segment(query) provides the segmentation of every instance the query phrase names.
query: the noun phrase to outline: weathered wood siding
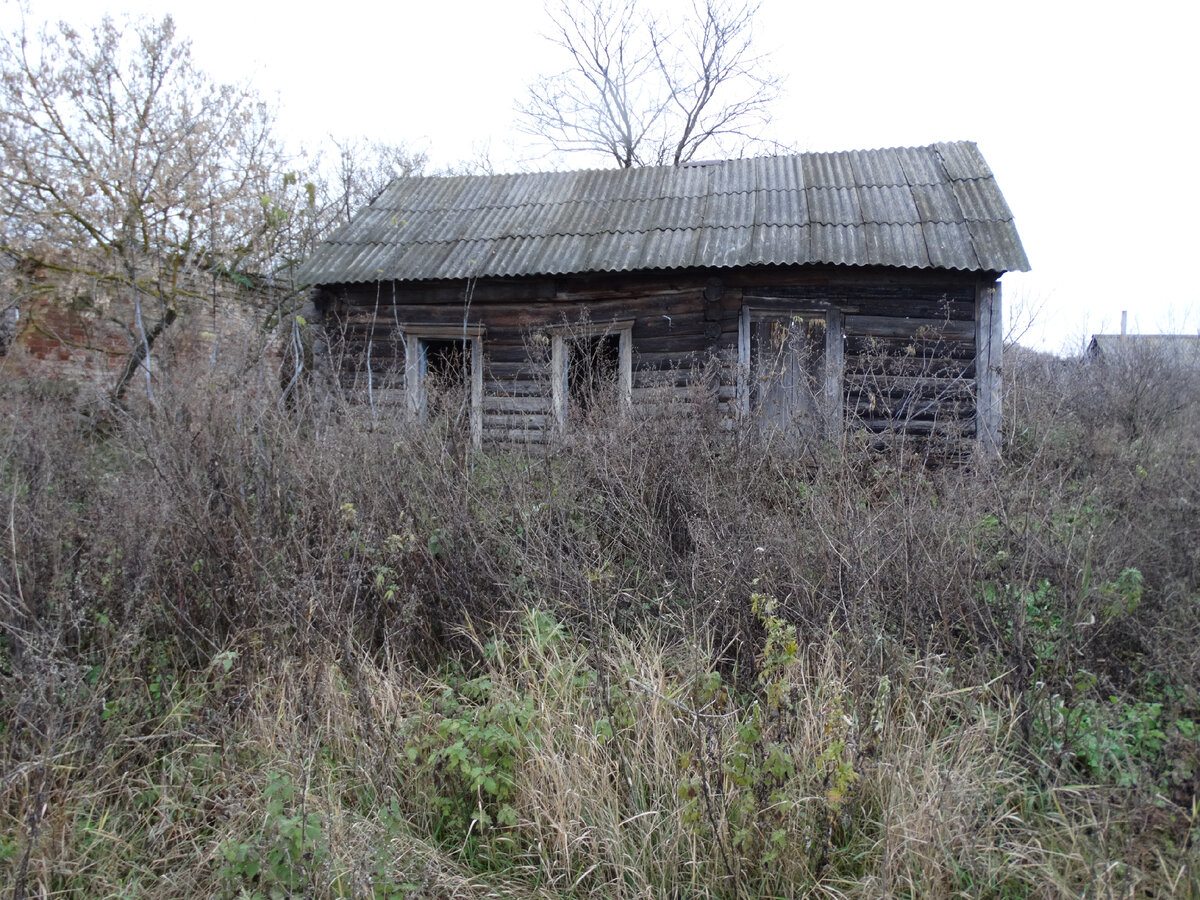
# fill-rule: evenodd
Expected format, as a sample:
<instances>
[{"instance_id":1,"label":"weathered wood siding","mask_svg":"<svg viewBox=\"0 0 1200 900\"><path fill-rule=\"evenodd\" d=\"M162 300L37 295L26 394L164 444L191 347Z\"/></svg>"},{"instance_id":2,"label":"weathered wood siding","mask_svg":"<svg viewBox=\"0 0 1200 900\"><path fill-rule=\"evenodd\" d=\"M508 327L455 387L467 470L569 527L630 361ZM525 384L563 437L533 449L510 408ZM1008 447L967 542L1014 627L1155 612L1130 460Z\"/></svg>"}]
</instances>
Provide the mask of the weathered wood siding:
<instances>
[{"instance_id":1,"label":"weathered wood siding","mask_svg":"<svg viewBox=\"0 0 1200 900\"><path fill-rule=\"evenodd\" d=\"M666 401L711 404L729 425L744 414L745 372L739 372L739 330L744 307L765 311L832 310L844 329L839 366L836 353L830 354L840 386L845 427L962 437L975 435L978 388L992 389L977 369L980 333L988 343L998 325L998 305L982 331L978 320L979 298L995 288L993 277L961 272L835 267L762 268L737 270L689 270L446 283L389 283L327 287L317 298L331 336L343 386L378 405L402 408L405 379L405 329L419 326L447 328L466 325L482 328L483 385L481 434L484 441L542 441L551 434L555 423L551 386L551 331L557 326L632 320L632 402L637 407ZM1000 401L989 394L988 415Z\"/></svg>"}]
</instances>

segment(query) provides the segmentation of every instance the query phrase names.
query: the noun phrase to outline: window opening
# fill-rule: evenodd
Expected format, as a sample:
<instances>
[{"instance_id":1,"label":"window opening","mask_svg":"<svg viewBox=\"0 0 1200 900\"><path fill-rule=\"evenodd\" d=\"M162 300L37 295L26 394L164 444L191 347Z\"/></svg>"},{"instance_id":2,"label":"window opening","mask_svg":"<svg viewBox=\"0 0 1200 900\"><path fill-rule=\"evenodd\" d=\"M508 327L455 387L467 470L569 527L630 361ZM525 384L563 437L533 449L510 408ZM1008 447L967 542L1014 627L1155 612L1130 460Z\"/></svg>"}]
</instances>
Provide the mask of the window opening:
<instances>
[{"instance_id":1,"label":"window opening","mask_svg":"<svg viewBox=\"0 0 1200 900\"><path fill-rule=\"evenodd\" d=\"M632 399L632 320L602 324L567 325L551 327L551 373L552 403L555 419L560 427L565 425L570 417L589 414L613 405L627 405Z\"/></svg>"},{"instance_id":2,"label":"window opening","mask_svg":"<svg viewBox=\"0 0 1200 900\"><path fill-rule=\"evenodd\" d=\"M419 344L421 357L421 374L424 416L428 418L446 418L458 425L464 424L469 418L470 401L469 382L469 350L466 340L421 339Z\"/></svg>"},{"instance_id":3,"label":"window opening","mask_svg":"<svg viewBox=\"0 0 1200 900\"><path fill-rule=\"evenodd\" d=\"M458 326L404 325L398 326L404 335L405 353L405 368L404 379L409 415L415 421L428 421L432 418L447 418L455 428L468 431L472 445L478 447L482 439L483 367L482 339L484 328L477 325Z\"/></svg>"},{"instance_id":4,"label":"window opening","mask_svg":"<svg viewBox=\"0 0 1200 900\"><path fill-rule=\"evenodd\" d=\"M585 415L598 405L615 401L618 393L618 380L620 361L620 340L617 334L605 334L574 339L566 342L566 361L567 399L569 410Z\"/></svg>"}]
</instances>

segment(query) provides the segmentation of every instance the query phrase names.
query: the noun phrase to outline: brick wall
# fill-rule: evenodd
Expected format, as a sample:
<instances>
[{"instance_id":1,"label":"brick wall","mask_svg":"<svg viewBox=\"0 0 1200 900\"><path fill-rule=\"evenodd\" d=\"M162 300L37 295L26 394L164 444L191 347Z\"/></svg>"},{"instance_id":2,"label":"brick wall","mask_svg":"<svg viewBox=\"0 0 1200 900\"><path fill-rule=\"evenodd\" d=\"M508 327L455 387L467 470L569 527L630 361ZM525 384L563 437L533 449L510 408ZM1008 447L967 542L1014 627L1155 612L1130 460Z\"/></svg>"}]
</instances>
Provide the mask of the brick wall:
<instances>
[{"instance_id":1,"label":"brick wall","mask_svg":"<svg viewBox=\"0 0 1200 900\"><path fill-rule=\"evenodd\" d=\"M42 275L19 283L8 298L5 323L7 340L0 342L0 383L23 380L71 382L87 393L111 392L125 368L141 332L137 322L137 308L127 293L96 284L80 284L79 279L57 282ZM152 345L149 366L152 384L167 384L178 378L196 379L258 364L278 366L281 352L275 329L263 329L282 296L268 288L248 289L226 283L208 286L207 296L180 301L180 316ZM162 317L154 298L142 299L144 330L149 331ZM143 371L136 374L128 390L144 393L147 380Z\"/></svg>"}]
</instances>

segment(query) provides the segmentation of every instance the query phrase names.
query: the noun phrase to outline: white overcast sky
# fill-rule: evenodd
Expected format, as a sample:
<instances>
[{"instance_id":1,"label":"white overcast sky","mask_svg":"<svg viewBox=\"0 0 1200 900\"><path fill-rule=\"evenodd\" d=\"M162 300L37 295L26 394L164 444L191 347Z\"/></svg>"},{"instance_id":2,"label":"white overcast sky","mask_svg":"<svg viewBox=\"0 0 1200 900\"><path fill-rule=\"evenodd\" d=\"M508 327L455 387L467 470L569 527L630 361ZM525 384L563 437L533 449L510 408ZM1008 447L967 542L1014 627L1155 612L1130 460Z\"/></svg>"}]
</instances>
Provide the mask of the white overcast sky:
<instances>
[{"instance_id":1,"label":"white overcast sky","mask_svg":"<svg viewBox=\"0 0 1200 900\"><path fill-rule=\"evenodd\" d=\"M928 2L922 0L762 0L756 39L787 79L770 136L804 150L828 151L974 140L988 160L1014 213L1033 271L1003 277L1007 308L1039 307L1039 316L1022 343L1071 352L1092 332L1118 330L1122 310L1129 310L1131 331L1200 331L1200 287L1189 273L1200 242L1200 178L1196 174L1200 96L1200 4L1187 0L1130 2L1031 0ZM336 136L403 142L428 151L435 166L477 158L485 148L499 171L565 166L559 161L531 161L513 130L514 108L533 78L563 65L543 35L549 25L540 0L419 0L262 3L257 0L87 0L41 0L31 16L88 25L104 13L172 14L200 65L220 81L248 80L278 107L282 135L290 141ZM666 17L683 15L688 0L646 0ZM10 22L15 0L4 0L4 17Z\"/></svg>"}]
</instances>

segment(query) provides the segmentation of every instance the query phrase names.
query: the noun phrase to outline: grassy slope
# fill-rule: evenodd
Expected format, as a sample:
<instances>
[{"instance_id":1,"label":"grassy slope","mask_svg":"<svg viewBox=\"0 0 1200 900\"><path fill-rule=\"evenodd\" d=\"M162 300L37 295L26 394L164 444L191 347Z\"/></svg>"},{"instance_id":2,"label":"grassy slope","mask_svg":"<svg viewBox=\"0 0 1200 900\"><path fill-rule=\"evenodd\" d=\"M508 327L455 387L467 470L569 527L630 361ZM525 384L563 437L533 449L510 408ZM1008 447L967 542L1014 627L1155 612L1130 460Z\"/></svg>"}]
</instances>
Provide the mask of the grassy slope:
<instances>
[{"instance_id":1,"label":"grassy slope","mask_svg":"<svg viewBox=\"0 0 1200 900\"><path fill-rule=\"evenodd\" d=\"M757 444L714 438L704 418L579 430L553 458L467 453L432 434L362 426L352 411L280 412L272 399L233 401L223 385L163 399L160 411L119 416L100 431L73 406L12 389L0 441L7 526L0 566L0 881L21 896L799 896L1200 896L1196 848L1200 664L1200 417L1193 387L1145 362L1114 373L1022 357L1009 386L1005 462L930 468L915 452L878 452L856 436L797 458Z\"/></svg>"}]
</instances>

